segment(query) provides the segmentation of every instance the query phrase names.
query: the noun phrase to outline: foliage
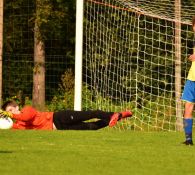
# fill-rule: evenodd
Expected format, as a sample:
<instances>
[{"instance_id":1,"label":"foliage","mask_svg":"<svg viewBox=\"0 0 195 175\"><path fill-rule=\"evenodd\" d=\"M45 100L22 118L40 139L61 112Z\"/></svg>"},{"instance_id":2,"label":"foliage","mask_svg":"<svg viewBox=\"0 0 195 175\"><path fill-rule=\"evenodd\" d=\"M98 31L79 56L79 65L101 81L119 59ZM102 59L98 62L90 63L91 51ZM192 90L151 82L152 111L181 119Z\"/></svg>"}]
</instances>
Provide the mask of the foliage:
<instances>
[{"instance_id":1,"label":"foliage","mask_svg":"<svg viewBox=\"0 0 195 175\"><path fill-rule=\"evenodd\" d=\"M63 70L69 66L73 67L74 63L74 54L75 22L75 0L66 1L62 0L55 0L51 1L47 0L36 0L32 1L26 0L19 0L15 1L9 1L4 4L4 30L3 73L3 81L4 79L3 85L5 90L3 93L4 98L11 96L22 90L26 96L32 97L32 78L33 68L34 46L34 25L36 21L41 30L40 29L41 37L45 41L46 65L46 86L47 88L46 99L50 99L54 88L53 84L59 84L59 78L54 79L54 82L49 82L53 73L57 78L62 74ZM55 61L56 70L53 65ZM27 77L28 81L25 81Z\"/></svg>"},{"instance_id":2,"label":"foliage","mask_svg":"<svg viewBox=\"0 0 195 175\"><path fill-rule=\"evenodd\" d=\"M51 111L58 111L64 109L73 109L74 107L74 75L71 69L67 69L63 75L61 77L61 83L59 84L59 88L52 100L51 103L48 104L48 109Z\"/></svg>"}]
</instances>

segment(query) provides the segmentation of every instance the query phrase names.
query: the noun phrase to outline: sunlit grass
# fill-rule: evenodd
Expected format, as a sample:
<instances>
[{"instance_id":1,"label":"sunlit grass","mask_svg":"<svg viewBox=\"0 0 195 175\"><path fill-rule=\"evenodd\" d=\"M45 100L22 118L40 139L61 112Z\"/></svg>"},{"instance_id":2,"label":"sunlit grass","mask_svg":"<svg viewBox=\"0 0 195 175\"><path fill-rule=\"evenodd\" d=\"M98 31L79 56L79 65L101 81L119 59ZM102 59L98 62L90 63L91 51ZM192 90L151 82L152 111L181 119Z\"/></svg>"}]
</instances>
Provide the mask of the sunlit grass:
<instances>
[{"instance_id":1,"label":"sunlit grass","mask_svg":"<svg viewBox=\"0 0 195 175\"><path fill-rule=\"evenodd\" d=\"M152 174L156 175L163 174L173 175L194 174L195 170L194 161L195 163L195 146L185 146L181 144L184 138L183 133L169 132L145 132L123 131L118 131L110 129L111 130L87 131L14 131L10 130L4 131L0 130L0 175L7 175L11 174L18 175L37 175L41 174L54 175L52 174L61 175L70 175L99 175L104 174L108 175L141 174L139 175Z\"/></svg>"}]
</instances>

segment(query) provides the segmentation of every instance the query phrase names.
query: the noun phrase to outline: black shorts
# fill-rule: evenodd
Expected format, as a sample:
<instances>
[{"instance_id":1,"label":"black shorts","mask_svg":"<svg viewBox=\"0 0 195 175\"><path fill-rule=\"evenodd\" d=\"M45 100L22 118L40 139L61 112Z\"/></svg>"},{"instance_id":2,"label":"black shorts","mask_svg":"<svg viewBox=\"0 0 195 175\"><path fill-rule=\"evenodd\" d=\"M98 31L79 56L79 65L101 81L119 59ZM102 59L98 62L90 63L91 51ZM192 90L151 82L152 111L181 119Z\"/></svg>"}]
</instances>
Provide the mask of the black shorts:
<instances>
[{"instance_id":1,"label":"black shorts","mask_svg":"<svg viewBox=\"0 0 195 175\"><path fill-rule=\"evenodd\" d=\"M111 112L105 112L100 110L92 111L80 111L66 110L64 111L54 112L54 116L53 120L54 124L58 130L96 130L107 126L109 123L111 116L115 113ZM86 121L91 119L94 119L94 121L90 122Z\"/></svg>"}]
</instances>

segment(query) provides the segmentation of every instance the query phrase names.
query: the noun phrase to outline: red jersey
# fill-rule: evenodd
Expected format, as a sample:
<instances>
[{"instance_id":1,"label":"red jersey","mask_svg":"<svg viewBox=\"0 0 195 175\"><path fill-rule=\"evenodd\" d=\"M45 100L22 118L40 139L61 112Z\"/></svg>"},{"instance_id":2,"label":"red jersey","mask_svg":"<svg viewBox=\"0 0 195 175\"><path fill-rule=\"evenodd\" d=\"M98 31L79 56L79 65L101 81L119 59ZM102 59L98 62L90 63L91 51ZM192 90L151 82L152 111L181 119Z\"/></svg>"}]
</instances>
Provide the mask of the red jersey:
<instances>
[{"instance_id":1,"label":"red jersey","mask_svg":"<svg viewBox=\"0 0 195 175\"><path fill-rule=\"evenodd\" d=\"M13 114L13 119L15 119L15 120L14 124L12 128L15 129L27 129L44 130L52 130L53 128L53 112L40 112L33 108L34 107L29 106L25 106L21 111L21 113L19 114Z\"/></svg>"}]
</instances>

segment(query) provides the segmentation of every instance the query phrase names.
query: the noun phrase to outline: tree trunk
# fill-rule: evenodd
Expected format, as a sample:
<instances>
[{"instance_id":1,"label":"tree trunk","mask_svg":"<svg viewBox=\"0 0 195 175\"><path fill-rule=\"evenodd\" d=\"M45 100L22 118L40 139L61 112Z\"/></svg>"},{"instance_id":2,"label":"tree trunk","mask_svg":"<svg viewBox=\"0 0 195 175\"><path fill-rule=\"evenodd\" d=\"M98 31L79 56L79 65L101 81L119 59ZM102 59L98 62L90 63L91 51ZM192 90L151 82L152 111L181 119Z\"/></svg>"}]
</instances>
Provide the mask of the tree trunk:
<instances>
[{"instance_id":1,"label":"tree trunk","mask_svg":"<svg viewBox=\"0 0 195 175\"><path fill-rule=\"evenodd\" d=\"M35 22L34 39L34 61L33 80L33 106L38 109L40 110L44 110L45 106L45 46L43 40L42 40L40 31L37 18L36 20L35 18Z\"/></svg>"}]
</instances>

